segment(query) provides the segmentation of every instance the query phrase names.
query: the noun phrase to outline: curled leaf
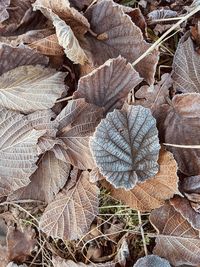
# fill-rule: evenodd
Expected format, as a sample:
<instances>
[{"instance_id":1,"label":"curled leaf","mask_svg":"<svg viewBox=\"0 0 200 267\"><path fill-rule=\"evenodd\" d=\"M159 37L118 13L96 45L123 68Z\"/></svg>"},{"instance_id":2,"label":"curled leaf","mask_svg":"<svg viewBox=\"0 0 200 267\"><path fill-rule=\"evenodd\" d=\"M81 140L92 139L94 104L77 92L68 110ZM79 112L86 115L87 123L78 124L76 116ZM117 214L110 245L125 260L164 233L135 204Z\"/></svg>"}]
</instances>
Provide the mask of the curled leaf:
<instances>
[{"instance_id":1,"label":"curled leaf","mask_svg":"<svg viewBox=\"0 0 200 267\"><path fill-rule=\"evenodd\" d=\"M160 147L158 138L158 134L156 126L156 122L149 110L141 106L129 106L124 110L115 110L111 113L107 114L106 118L102 120L96 129L93 137L91 137L90 144L91 150L98 168L108 181L117 188L131 189L135 187L137 183L140 183L153 176L158 172L158 165L157 161Z\"/></svg>"},{"instance_id":2,"label":"curled leaf","mask_svg":"<svg viewBox=\"0 0 200 267\"><path fill-rule=\"evenodd\" d=\"M38 65L36 66L22 66L14 69L4 74L0 78L0 104L4 107L14 110L20 111L24 113L29 113L37 110L41 110L50 108L54 105L57 98L61 97L61 96L65 89L64 80L67 73L58 72L54 69L46 68Z\"/></svg>"},{"instance_id":3,"label":"curled leaf","mask_svg":"<svg viewBox=\"0 0 200 267\"><path fill-rule=\"evenodd\" d=\"M104 107L105 112L113 111L114 108L122 108L122 107L127 96L131 89L134 89L142 80L137 72L133 68L130 63L127 64L125 59L120 57L115 59L111 59L107 61L101 66L86 76L82 77L79 81L78 88L74 94L74 98L85 98L86 102L97 105L97 106Z\"/></svg>"},{"instance_id":4,"label":"curled leaf","mask_svg":"<svg viewBox=\"0 0 200 267\"><path fill-rule=\"evenodd\" d=\"M77 178L77 180L73 187L66 187L56 196L55 200L48 205L41 218L40 223L40 228L48 235L56 238L67 239L71 240L80 238L84 234L89 230L90 225L95 217L98 211L98 190L97 186L89 182L89 172L85 171Z\"/></svg>"}]
</instances>

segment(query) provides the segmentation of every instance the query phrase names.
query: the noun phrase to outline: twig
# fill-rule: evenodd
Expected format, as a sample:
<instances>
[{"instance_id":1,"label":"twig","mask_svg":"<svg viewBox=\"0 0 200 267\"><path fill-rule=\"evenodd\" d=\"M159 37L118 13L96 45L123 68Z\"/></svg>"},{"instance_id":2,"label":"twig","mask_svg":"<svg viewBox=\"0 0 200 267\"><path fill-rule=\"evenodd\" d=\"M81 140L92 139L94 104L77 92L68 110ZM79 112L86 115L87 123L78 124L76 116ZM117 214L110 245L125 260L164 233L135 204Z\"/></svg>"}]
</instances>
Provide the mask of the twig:
<instances>
[{"instance_id":1,"label":"twig","mask_svg":"<svg viewBox=\"0 0 200 267\"><path fill-rule=\"evenodd\" d=\"M66 97L58 100L54 103L59 103L65 101L71 100L73 97L74 96L68 96L70 97Z\"/></svg>"},{"instance_id":2,"label":"twig","mask_svg":"<svg viewBox=\"0 0 200 267\"><path fill-rule=\"evenodd\" d=\"M187 148L200 149L200 145L181 145L175 144L163 143L163 145L168 146L180 148Z\"/></svg>"},{"instance_id":3,"label":"twig","mask_svg":"<svg viewBox=\"0 0 200 267\"><path fill-rule=\"evenodd\" d=\"M199 11L200 11L200 5L199 5L196 7L190 12L182 18L169 29L156 41L151 45L149 49L148 49L137 59L132 63L132 66L135 66L137 64L144 58L148 55L156 48L160 45L161 41L165 39L165 37L169 34L180 25L189 18Z\"/></svg>"},{"instance_id":4,"label":"twig","mask_svg":"<svg viewBox=\"0 0 200 267\"><path fill-rule=\"evenodd\" d=\"M140 227L141 234L142 238L143 244L145 255L146 257L148 255L148 251L147 248L144 234L144 230L142 224L141 214L139 210L138 212L138 219Z\"/></svg>"}]
</instances>

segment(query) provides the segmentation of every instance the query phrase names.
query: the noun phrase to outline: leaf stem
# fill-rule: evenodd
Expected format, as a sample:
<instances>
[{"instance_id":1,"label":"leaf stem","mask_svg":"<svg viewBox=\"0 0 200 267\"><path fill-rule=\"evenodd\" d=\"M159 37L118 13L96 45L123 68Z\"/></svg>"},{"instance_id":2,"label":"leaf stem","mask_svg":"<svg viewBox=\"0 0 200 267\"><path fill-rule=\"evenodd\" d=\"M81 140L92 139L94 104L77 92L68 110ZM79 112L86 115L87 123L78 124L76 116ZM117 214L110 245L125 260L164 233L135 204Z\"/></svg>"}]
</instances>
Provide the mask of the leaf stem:
<instances>
[{"instance_id":1,"label":"leaf stem","mask_svg":"<svg viewBox=\"0 0 200 267\"><path fill-rule=\"evenodd\" d=\"M199 5L193 9L193 10L183 17L169 29L154 43L148 49L137 59L132 63L132 66L135 66L137 64L148 55L156 48L160 45L161 41L165 39L165 37L169 34L175 29L182 23L189 18L199 11L200 11L200 5Z\"/></svg>"},{"instance_id":2,"label":"leaf stem","mask_svg":"<svg viewBox=\"0 0 200 267\"><path fill-rule=\"evenodd\" d=\"M138 219L140 227L141 234L142 238L143 244L145 255L146 257L148 255L148 251L147 248L144 234L144 230L142 224L141 214L139 210L138 211Z\"/></svg>"}]
</instances>

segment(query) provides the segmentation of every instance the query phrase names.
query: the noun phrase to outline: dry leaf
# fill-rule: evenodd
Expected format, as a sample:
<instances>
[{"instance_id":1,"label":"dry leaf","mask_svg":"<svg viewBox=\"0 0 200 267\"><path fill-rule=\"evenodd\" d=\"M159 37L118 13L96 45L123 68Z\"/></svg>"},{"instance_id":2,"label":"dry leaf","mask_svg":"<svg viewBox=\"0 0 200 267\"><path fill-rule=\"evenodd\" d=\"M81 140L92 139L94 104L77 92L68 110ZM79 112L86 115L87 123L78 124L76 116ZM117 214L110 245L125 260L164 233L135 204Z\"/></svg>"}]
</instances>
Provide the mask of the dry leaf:
<instances>
[{"instance_id":1,"label":"dry leaf","mask_svg":"<svg viewBox=\"0 0 200 267\"><path fill-rule=\"evenodd\" d=\"M37 65L38 66L21 66L10 71L4 74L0 78L0 105L6 108L23 112L24 113L29 113L37 110L41 110L50 108L54 105L57 98L61 97L61 96L65 89L64 80L67 74L62 72L57 72L56 70Z\"/></svg>"},{"instance_id":2,"label":"dry leaf","mask_svg":"<svg viewBox=\"0 0 200 267\"><path fill-rule=\"evenodd\" d=\"M6 266L7 267L27 267L27 265L26 264L20 265L13 263L15 262L11 262L7 265ZM5 264L4 266L2 267L5 267Z\"/></svg>"},{"instance_id":3,"label":"dry leaf","mask_svg":"<svg viewBox=\"0 0 200 267\"><path fill-rule=\"evenodd\" d=\"M91 150L97 166L101 172L109 182L117 188L131 189L136 186L137 183L140 183L153 176L158 172L158 165L157 161L160 147L158 138L158 134L156 126L156 122L149 110L141 106L127 106L127 108L123 110L115 110L111 113L107 114L106 118L102 120L96 129L94 135L91 139L90 144Z\"/></svg>"},{"instance_id":4,"label":"dry leaf","mask_svg":"<svg viewBox=\"0 0 200 267\"><path fill-rule=\"evenodd\" d=\"M114 198L119 200L131 207L131 208L142 211L150 211L163 205L165 200L170 199L175 194L179 194L178 187L178 177L176 173L177 171L177 166L175 161L171 153L161 150L158 162L159 166L159 172L153 178L149 179L142 183L136 185L133 189L128 192L122 189L116 189L104 181L101 182L102 185L106 187Z\"/></svg>"},{"instance_id":5,"label":"dry leaf","mask_svg":"<svg viewBox=\"0 0 200 267\"><path fill-rule=\"evenodd\" d=\"M9 18L9 14L7 10L7 8L8 8L10 4L10 0L1 0L0 3L0 23L1 23Z\"/></svg>"},{"instance_id":6,"label":"dry leaf","mask_svg":"<svg viewBox=\"0 0 200 267\"><path fill-rule=\"evenodd\" d=\"M71 240L78 239L82 236L87 233L92 222L98 212L98 197L99 191L96 185L89 182L89 172L84 171L77 180L75 186L68 188L66 184L66 186L61 192L57 194L55 200L48 205L43 214L40 221L40 228L48 235L56 238L67 239Z\"/></svg>"},{"instance_id":7,"label":"dry leaf","mask_svg":"<svg viewBox=\"0 0 200 267\"><path fill-rule=\"evenodd\" d=\"M192 226L194 228L198 230L200 230L200 214L193 209L190 204L189 200L186 198L184 198L179 196L175 196L174 198L170 200L170 204L188 221Z\"/></svg>"},{"instance_id":8,"label":"dry leaf","mask_svg":"<svg viewBox=\"0 0 200 267\"><path fill-rule=\"evenodd\" d=\"M31 182L25 187L19 189L9 196L9 200L17 200L28 199L42 201L49 203L54 199L56 195L64 186L67 181L70 172L71 166L67 163L57 159L52 151L47 151L41 158L39 163L38 168L35 172L30 178Z\"/></svg>"},{"instance_id":9,"label":"dry leaf","mask_svg":"<svg viewBox=\"0 0 200 267\"><path fill-rule=\"evenodd\" d=\"M200 74L200 67L199 69L200 61L200 55L195 51L193 42L191 38L189 36L186 40L186 36L183 36L179 43L178 47L175 54L173 62L173 68L172 77L174 81L174 85L176 90L179 91L186 93L195 92L199 93L200 91L200 82L199 78Z\"/></svg>"},{"instance_id":10,"label":"dry leaf","mask_svg":"<svg viewBox=\"0 0 200 267\"><path fill-rule=\"evenodd\" d=\"M167 204L159 208L152 211L150 216L150 220L153 225L158 232L158 236L156 238L156 245L153 251L155 254L168 260L172 265L178 266L183 264L194 265L198 265L200 261L200 245L199 232L192 227L187 220L182 217L180 213L175 210L171 205Z\"/></svg>"},{"instance_id":11,"label":"dry leaf","mask_svg":"<svg viewBox=\"0 0 200 267\"><path fill-rule=\"evenodd\" d=\"M164 8L160 9L154 10L148 14L148 19L151 21L162 19L169 18L177 17L178 13L175 11L168 9L162 9Z\"/></svg>"},{"instance_id":12,"label":"dry leaf","mask_svg":"<svg viewBox=\"0 0 200 267\"><path fill-rule=\"evenodd\" d=\"M200 121L199 117L200 111L200 94L192 93L190 94L186 94L176 95L172 100L172 105L163 105L163 109L159 109L156 111L157 115L156 115L158 122L158 128L163 142L178 145L200 145L199 125ZM184 148L175 147L167 146L167 149L172 152L176 161L177 161L179 170L183 173L189 176L196 175L200 174L200 149Z\"/></svg>"},{"instance_id":13,"label":"dry leaf","mask_svg":"<svg viewBox=\"0 0 200 267\"><path fill-rule=\"evenodd\" d=\"M0 245L0 267L6 267L4 266L8 267L7 265L9 262L7 248L8 247ZM11 267L10 265L9 267Z\"/></svg>"},{"instance_id":14,"label":"dry leaf","mask_svg":"<svg viewBox=\"0 0 200 267\"><path fill-rule=\"evenodd\" d=\"M51 10L46 8L40 7L40 11L48 18L51 20L55 28L58 41L59 45L62 46L67 57L76 64L79 64L84 65L87 60L87 57L84 51L81 47L79 43L70 26L66 24L65 20L60 19L58 15L54 14Z\"/></svg>"},{"instance_id":15,"label":"dry leaf","mask_svg":"<svg viewBox=\"0 0 200 267\"><path fill-rule=\"evenodd\" d=\"M54 151L59 159L64 160L81 169L91 169L94 167L94 163L89 147L89 138L93 133L101 118L103 113L103 109L94 105L86 103L83 98L75 100L69 101L67 105L56 118L56 121L59 122L58 135L59 139L63 141L64 147L55 146Z\"/></svg>"},{"instance_id":16,"label":"dry leaf","mask_svg":"<svg viewBox=\"0 0 200 267\"><path fill-rule=\"evenodd\" d=\"M43 10L40 8L44 8L49 9L54 13L61 19L65 21L67 25L69 25L73 31L75 35L84 34L85 34L90 27L90 25L87 19L78 11L72 7L70 7L70 2L67 0L36 0L36 1L33 5L34 9L37 10Z\"/></svg>"},{"instance_id":17,"label":"dry leaf","mask_svg":"<svg viewBox=\"0 0 200 267\"><path fill-rule=\"evenodd\" d=\"M125 59L120 56L115 59L111 59L107 61L101 66L79 80L78 87L77 91L74 92L74 98L84 98L89 103L105 108L105 112L113 111L115 107L121 109L127 96L129 92L137 86L142 80L137 72L133 68L130 63L127 64Z\"/></svg>"},{"instance_id":18,"label":"dry leaf","mask_svg":"<svg viewBox=\"0 0 200 267\"><path fill-rule=\"evenodd\" d=\"M92 0L80 0L82 1L78 0L69 0L69 1L72 5L73 6L77 8L82 10L83 8L84 10L84 7L88 6L94 1Z\"/></svg>"},{"instance_id":19,"label":"dry leaf","mask_svg":"<svg viewBox=\"0 0 200 267\"><path fill-rule=\"evenodd\" d=\"M35 246L37 243L37 241L35 237L35 232L30 228L25 229L23 232L15 228L10 226L8 229L7 237L8 257L10 261L14 261L22 263L27 260L31 256L31 252L33 251Z\"/></svg>"},{"instance_id":20,"label":"dry leaf","mask_svg":"<svg viewBox=\"0 0 200 267\"><path fill-rule=\"evenodd\" d=\"M133 267L171 267L171 266L168 261L155 255L150 255L146 256L142 258L141 258L135 263Z\"/></svg>"},{"instance_id":21,"label":"dry leaf","mask_svg":"<svg viewBox=\"0 0 200 267\"><path fill-rule=\"evenodd\" d=\"M21 187L26 186L30 182L29 178L36 169L36 162L38 158L37 153L37 145L38 139L46 132L33 129L31 124L26 117L16 112L11 111L4 109L0 109L0 156L1 160L0 173L0 196L4 196Z\"/></svg>"},{"instance_id":22,"label":"dry leaf","mask_svg":"<svg viewBox=\"0 0 200 267\"><path fill-rule=\"evenodd\" d=\"M135 97L139 99L137 101L136 99L136 104L139 104L144 106L145 107L149 108L153 111L157 109L161 104L163 104L167 103L166 101L166 97L169 97L169 89L172 85L172 81L171 77L168 73L164 73L166 74L163 74L160 81L155 85L150 85L152 86L145 85L141 87L140 88L135 94Z\"/></svg>"},{"instance_id":23,"label":"dry leaf","mask_svg":"<svg viewBox=\"0 0 200 267\"><path fill-rule=\"evenodd\" d=\"M20 66L27 65L36 65L38 64L43 65L47 65L49 61L47 57L44 56L39 54L35 51L23 45L21 45L17 47L13 47L9 45L1 43L0 44L0 59L1 57L0 66L0 75L1 75L6 72Z\"/></svg>"},{"instance_id":24,"label":"dry leaf","mask_svg":"<svg viewBox=\"0 0 200 267\"><path fill-rule=\"evenodd\" d=\"M149 48L150 44L146 43L143 38L142 32L131 20L129 16L124 13L122 8L118 5L111 1L107 0L98 1L98 2L89 8L87 10L85 14L89 21L91 26L92 31L96 33L100 37L88 36L87 37L90 47L89 49L92 55L92 60L95 65L101 65L108 59L117 57L120 55L127 59L131 63L134 61ZM147 56L137 64L135 68L139 73L149 84L153 84L154 80L154 76L158 59L158 54L155 50L152 54ZM106 38L99 38L103 36Z\"/></svg>"}]
</instances>

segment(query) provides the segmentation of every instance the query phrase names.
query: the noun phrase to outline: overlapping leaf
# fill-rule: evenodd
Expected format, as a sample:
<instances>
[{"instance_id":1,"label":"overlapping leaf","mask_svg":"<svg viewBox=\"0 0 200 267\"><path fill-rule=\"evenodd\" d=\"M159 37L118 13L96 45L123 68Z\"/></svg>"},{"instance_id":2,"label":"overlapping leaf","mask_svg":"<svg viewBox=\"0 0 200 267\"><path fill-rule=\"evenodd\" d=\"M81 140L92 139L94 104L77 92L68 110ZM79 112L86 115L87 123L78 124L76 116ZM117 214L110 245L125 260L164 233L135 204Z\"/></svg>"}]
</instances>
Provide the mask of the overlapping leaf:
<instances>
[{"instance_id":1,"label":"overlapping leaf","mask_svg":"<svg viewBox=\"0 0 200 267\"><path fill-rule=\"evenodd\" d=\"M56 197L54 201L49 204L43 214L40 221L40 227L47 235L58 238L71 240L80 238L84 234L89 230L90 225L97 214L98 210L98 190L97 186L89 182L89 172L85 171L77 178L76 183L71 187L67 187L60 192Z\"/></svg>"},{"instance_id":2,"label":"overlapping leaf","mask_svg":"<svg viewBox=\"0 0 200 267\"><path fill-rule=\"evenodd\" d=\"M181 214L174 209L172 205L166 204L165 205L153 211L150 216L150 220L151 222L158 232L158 236L156 238L156 245L154 249L154 254L155 254L168 260L172 265L178 266L184 264L194 266L198 265L200 261L200 246L199 231L193 229L189 222L183 218Z\"/></svg>"},{"instance_id":3,"label":"overlapping leaf","mask_svg":"<svg viewBox=\"0 0 200 267\"><path fill-rule=\"evenodd\" d=\"M74 94L74 98L84 98L89 103L91 103L101 107L104 107L106 112L111 111L115 108L121 109L127 96L131 89L134 89L142 80L137 72L133 68L129 63L127 64L124 58L119 57L115 59L111 59L107 61L101 66L86 76L82 77L79 81L78 88Z\"/></svg>"},{"instance_id":4,"label":"overlapping leaf","mask_svg":"<svg viewBox=\"0 0 200 267\"><path fill-rule=\"evenodd\" d=\"M59 159L64 160L81 169L91 169L94 167L94 163L89 147L89 138L93 133L101 118L103 113L103 109L94 105L86 103L83 99L69 101L67 106L63 109L56 119L59 124L58 132L57 136L63 141L65 146L64 148L57 146L55 147L54 151Z\"/></svg>"},{"instance_id":5,"label":"overlapping leaf","mask_svg":"<svg viewBox=\"0 0 200 267\"><path fill-rule=\"evenodd\" d=\"M36 65L38 64L43 65L47 65L49 60L48 59L48 58L44 56L39 54L33 50L23 45L21 45L17 47L13 47L9 45L1 43L0 46L0 59L1 57L0 66L0 75L1 75L6 72L20 66L27 65Z\"/></svg>"},{"instance_id":6,"label":"overlapping leaf","mask_svg":"<svg viewBox=\"0 0 200 267\"><path fill-rule=\"evenodd\" d=\"M158 109L156 117L159 122L158 124L160 133L163 140L166 143L185 146L190 145L200 145L199 125L200 121L199 117L200 111L200 94L192 93L188 94L177 95L172 99L172 105L164 105L163 110ZM168 147L166 148L172 152L178 164L178 167L181 171L189 176L198 175L200 171L200 149L196 149L166 146Z\"/></svg>"},{"instance_id":7,"label":"overlapping leaf","mask_svg":"<svg viewBox=\"0 0 200 267\"><path fill-rule=\"evenodd\" d=\"M1 0L0 3L0 23L1 23L9 18L9 14L7 10L7 9L10 4L10 0Z\"/></svg>"},{"instance_id":8,"label":"overlapping leaf","mask_svg":"<svg viewBox=\"0 0 200 267\"><path fill-rule=\"evenodd\" d=\"M49 204L54 199L56 195L64 186L68 178L70 170L70 164L57 159L52 151L47 151L42 157L38 166L38 168L35 172L30 178L31 182L25 187L21 188L12 194L8 199L15 200L29 199L43 201Z\"/></svg>"},{"instance_id":9,"label":"overlapping leaf","mask_svg":"<svg viewBox=\"0 0 200 267\"><path fill-rule=\"evenodd\" d=\"M174 57L173 64L173 70L172 77L174 81L175 87L176 89L185 93L195 92L199 93L200 91L200 82L199 78L200 74L200 56L195 50L193 42L191 38L190 37L186 38L184 35L180 41Z\"/></svg>"},{"instance_id":10,"label":"overlapping leaf","mask_svg":"<svg viewBox=\"0 0 200 267\"><path fill-rule=\"evenodd\" d=\"M149 179L142 183L135 186L132 190L128 191L121 189L116 189L107 183L101 182L109 191L114 198L122 201L129 206L134 209L142 211L151 211L151 210L159 207L163 204L165 200L169 199L175 194L179 194L178 187L178 178L176 173L177 169L176 163L171 153L161 150L158 162L159 164L159 172L153 178Z\"/></svg>"},{"instance_id":11,"label":"overlapping leaf","mask_svg":"<svg viewBox=\"0 0 200 267\"><path fill-rule=\"evenodd\" d=\"M142 258L141 258L135 263L133 267L169 267L171 266L168 261L155 255L150 255L146 256Z\"/></svg>"},{"instance_id":12,"label":"overlapping leaf","mask_svg":"<svg viewBox=\"0 0 200 267\"><path fill-rule=\"evenodd\" d=\"M152 116L150 110L140 106L128 106L123 111L115 110L111 113L107 114L106 118L101 121L96 130L94 135L91 139L90 144L91 150L97 166L106 179L117 188L131 189L136 186L137 183L140 183L153 176L158 172L158 165L157 160L160 147L158 138L158 134L155 120Z\"/></svg>"},{"instance_id":13,"label":"overlapping leaf","mask_svg":"<svg viewBox=\"0 0 200 267\"><path fill-rule=\"evenodd\" d=\"M46 132L33 129L31 124L26 117L16 112L10 111L5 109L1 109L0 112L0 162L0 195L3 196L21 187L26 186L30 182L29 178L36 169L36 162L38 158L37 153L37 145L38 139Z\"/></svg>"},{"instance_id":14,"label":"overlapping leaf","mask_svg":"<svg viewBox=\"0 0 200 267\"><path fill-rule=\"evenodd\" d=\"M58 72L54 69L46 68L38 65L36 66L22 66L14 69L4 74L0 78L0 104L4 107L14 110L21 111L25 113L33 112L33 111L51 108L54 104L57 98L61 97L61 96L65 89L64 80L66 73Z\"/></svg>"},{"instance_id":15,"label":"overlapping leaf","mask_svg":"<svg viewBox=\"0 0 200 267\"><path fill-rule=\"evenodd\" d=\"M86 11L85 15L90 23L92 29L98 36L97 38L90 36L87 37L90 47L88 48L93 56L92 60L93 60L94 65L100 65L110 58L114 58L121 55L127 59L131 63L135 60L148 49L150 45L145 42L141 31L131 20L129 16L125 14L122 8L118 5L114 4L114 2L110 0L102 0L93 5ZM136 65L136 69L143 78L150 84L154 83L154 78L155 70L158 59L158 53L154 52L146 57L139 63Z\"/></svg>"}]
</instances>

